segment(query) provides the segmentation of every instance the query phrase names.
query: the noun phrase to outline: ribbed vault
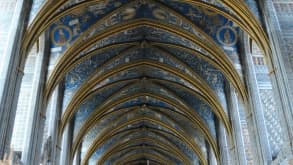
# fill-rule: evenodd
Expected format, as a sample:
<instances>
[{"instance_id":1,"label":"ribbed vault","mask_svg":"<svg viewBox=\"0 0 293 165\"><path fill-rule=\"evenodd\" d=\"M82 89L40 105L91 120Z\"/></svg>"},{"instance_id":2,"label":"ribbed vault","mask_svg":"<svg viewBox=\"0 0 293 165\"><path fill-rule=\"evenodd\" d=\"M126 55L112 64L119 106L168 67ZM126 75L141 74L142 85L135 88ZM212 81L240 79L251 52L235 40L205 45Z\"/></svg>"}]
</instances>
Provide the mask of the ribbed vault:
<instances>
[{"instance_id":1,"label":"ribbed vault","mask_svg":"<svg viewBox=\"0 0 293 165\"><path fill-rule=\"evenodd\" d=\"M64 82L63 112L59 128L59 141L67 124L73 123L73 130L72 145L70 151L70 160L73 161L75 154L81 154L81 164L143 164L147 162L151 164L208 164L208 150L214 154L219 164L221 159L216 128L221 122L228 134L230 141L233 145L232 130L228 109L223 99L225 84L232 84L246 104L248 96L247 90L244 84L238 46L239 42L238 38L240 33L247 33L259 44L268 58L270 54L267 38L259 23L250 12L243 1L229 0L218 1L166 0L96 0L78 1L52 0L46 2L28 28L22 47L23 59L32 45L44 31L50 31L51 47L51 55L49 65L49 71L44 96L46 105L55 88ZM78 153L78 147L82 152Z\"/></svg>"}]
</instances>

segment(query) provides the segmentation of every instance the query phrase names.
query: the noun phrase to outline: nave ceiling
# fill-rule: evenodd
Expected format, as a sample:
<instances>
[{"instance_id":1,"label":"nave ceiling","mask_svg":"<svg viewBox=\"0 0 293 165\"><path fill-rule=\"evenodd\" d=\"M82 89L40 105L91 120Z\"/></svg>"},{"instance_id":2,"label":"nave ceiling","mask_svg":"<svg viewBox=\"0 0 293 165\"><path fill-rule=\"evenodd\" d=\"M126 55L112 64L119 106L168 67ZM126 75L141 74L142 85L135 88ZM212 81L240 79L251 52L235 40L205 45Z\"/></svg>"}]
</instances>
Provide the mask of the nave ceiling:
<instances>
[{"instance_id":1,"label":"nave ceiling","mask_svg":"<svg viewBox=\"0 0 293 165\"><path fill-rule=\"evenodd\" d=\"M240 41L242 33L247 33L259 44L269 59L270 54L265 35L256 18L248 19L252 14L244 2L229 0L200 1L184 0L100 0L76 1L54 0L50 3L44 2L43 6L31 21L23 46L28 49L42 32L49 31L51 52L48 77L46 84L45 97L48 102L52 93L59 83L64 82L64 93L61 124L59 131L61 135L68 123L74 123L71 160L80 146L82 164L114 164L133 163L148 160L155 164L208 164L208 152L213 152L217 160L221 159L218 145L216 128L219 123L224 125L229 137L232 139L232 131L225 98L225 88L227 84L232 84L244 103L247 101L247 92L243 78ZM237 2L242 4L237 7Z\"/></svg>"}]
</instances>

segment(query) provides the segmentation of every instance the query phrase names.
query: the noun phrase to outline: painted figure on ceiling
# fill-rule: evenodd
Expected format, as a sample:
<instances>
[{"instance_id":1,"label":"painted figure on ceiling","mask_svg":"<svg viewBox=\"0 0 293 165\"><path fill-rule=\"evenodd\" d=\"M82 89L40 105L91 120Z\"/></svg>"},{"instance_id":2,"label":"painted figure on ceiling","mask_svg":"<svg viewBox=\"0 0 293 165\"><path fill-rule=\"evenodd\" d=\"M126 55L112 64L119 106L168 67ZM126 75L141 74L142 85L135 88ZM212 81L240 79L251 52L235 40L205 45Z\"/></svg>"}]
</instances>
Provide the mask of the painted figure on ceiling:
<instances>
[{"instance_id":1,"label":"painted figure on ceiling","mask_svg":"<svg viewBox=\"0 0 293 165\"><path fill-rule=\"evenodd\" d=\"M231 37L230 33L228 29L227 28L224 34L224 43L229 44L231 43Z\"/></svg>"},{"instance_id":2,"label":"painted figure on ceiling","mask_svg":"<svg viewBox=\"0 0 293 165\"><path fill-rule=\"evenodd\" d=\"M64 32L63 29L59 29L58 32L59 37L57 42L58 44L62 44L66 42L66 37Z\"/></svg>"}]
</instances>

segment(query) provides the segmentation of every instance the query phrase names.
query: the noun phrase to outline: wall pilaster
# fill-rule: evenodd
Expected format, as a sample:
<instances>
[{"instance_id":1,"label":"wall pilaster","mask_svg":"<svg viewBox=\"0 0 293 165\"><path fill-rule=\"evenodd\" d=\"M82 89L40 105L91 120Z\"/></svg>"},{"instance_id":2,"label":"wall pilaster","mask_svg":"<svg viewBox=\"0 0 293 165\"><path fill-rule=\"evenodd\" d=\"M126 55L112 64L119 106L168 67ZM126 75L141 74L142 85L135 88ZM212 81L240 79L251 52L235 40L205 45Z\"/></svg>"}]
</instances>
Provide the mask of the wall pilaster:
<instances>
[{"instance_id":1,"label":"wall pilaster","mask_svg":"<svg viewBox=\"0 0 293 165\"><path fill-rule=\"evenodd\" d=\"M282 127L284 127L285 133L288 137L287 144L284 144L284 147L288 147L288 149L282 148L288 151L287 156L292 154L293 145L292 140L293 142L293 115L292 111L293 107L292 104L292 100L291 89L293 89L293 84L289 84L287 74L291 72L292 66L288 65L289 60L283 61L286 59L286 55L282 54L281 47L283 40L281 35L281 31L277 16L273 4L272 0L259 0L259 6L261 10L264 26L266 30L271 44L272 52L271 61L268 61L271 69L271 76L273 89L278 99L276 99L278 106L279 104L279 109L281 120Z\"/></svg>"},{"instance_id":2,"label":"wall pilaster","mask_svg":"<svg viewBox=\"0 0 293 165\"><path fill-rule=\"evenodd\" d=\"M220 150L221 156L221 164L227 164L227 165L231 164L235 164L234 159L233 161L234 156L233 145L231 139L228 135L226 130L222 122L217 121L216 127L217 131L218 142ZM228 114L228 108L227 103L226 96L223 90L218 90L217 93L220 103L221 102L224 109L227 114Z\"/></svg>"},{"instance_id":3,"label":"wall pilaster","mask_svg":"<svg viewBox=\"0 0 293 165\"><path fill-rule=\"evenodd\" d=\"M60 156L60 165L71 165L72 162L70 162L71 160L71 152L73 132L73 126L74 122L72 121L68 123L64 130L62 138L62 144Z\"/></svg>"},{"instance_id":4,"label":"wall pilaster","mask_svg":"<svg viewBox=\"0 0 293 165\"><path fill-rule=\"evenodd\" d=\"M78 148L78 150L76 152L73 165L80 165L81 163L81 144Z\"/></svg>"},{"instance_id":5,"label":"wall pilaster","mask_svg":"<svg viewBox=\"0 0 293 165\"><path fill-rule=\"evenodd\" d=\"M51 159L52 164L57 165L60 160L59 159L60 154L61 146L59 146L58 137L58 130L60 123L62 111L63 93L64 89L63 88L62 83L57 86L55 91L51 99L51 107L49 107L53 113L52 114L50 120L51 121L49 124L49 131L52 138L52 151L51 156L52 154L52 161Z\"/></svg>"},{"instance_id":6,"label":"wall pilaster","mask_svg":"<svg viewBox=\"0 0 293 165\"><path fill-rule=\"evenodd\" d=\"M4 84L2 94L0 97L0 159L3 159L5 153L9 153L8 152L10 145L15 116L16 112L16 108L19 94L21 82L23 75L24 65L26 60L20 56L20 46L23 39L23 35L27 26L28 18L29 18L32 1L30 0L19 0L17 3L15 15L15 20L11 28L12 35L10 37L12 38L11 45L7 50L9 58L7 68L3 68L6 70Z\"/></svg>"},{"instance_id":7,"label":"wall pilaster","mask_svg":"<svg viewBox=\"0 0 293 165\"><path fill-rule=\"evenodd\" d=\"M248 38L244 36L243 35L242 45L244 45L242 48L243 55L242 58L245 67L246 85L248 90L249 98L249 104L247 108L249 108L250 109L248 117L248 124L250 125L250 129L254 135L252 139L256 145L255 147L257 148L258 160L260 164L270 164L272 160L272 155L269 142L268 137L267 129L266 129L264 113L259 93L256 76L251 54L250 55L248 44Z\"/></svg>"},{"instance_id":8,"label":"wall pilaster","mask_svg":"<svg viewBox=\"0 0 293 165\"><path fill-rule=\"evenodd\" d=\"M239 165L246 165L247 163L247 159L245 151L244 144L243 135L241 125L239 106L238 99L239 99L234 88L229 84L227 84L226 87L226 91L229 111L233 132L233 137L235 144L235 158L237 161Z\"/></svg>"},{"instance_id":9,"label":"wall pilaster","mask_svg":"<svg viewBox=\"0 0 293 165\"><path fill-rule=\"evenodd\" d=\"M37 60L36 67L37 68L34 79L33 84L32 92L33 92L30 109L32 109L30 116L32 116L32 120L30 122L28 127L32 129L28 129L25 150L22 157L25 164L37 165L40 161L41 153L41 149L43 137L43 133L44 125L46 118L45 112L44 111L43 94L45 87L46 81L46 77L48 58L49 54L48 53L48 39L47 41L48 35L43 34L39 39L40 43L40 49Z\"/></svg>"}]
</instances>

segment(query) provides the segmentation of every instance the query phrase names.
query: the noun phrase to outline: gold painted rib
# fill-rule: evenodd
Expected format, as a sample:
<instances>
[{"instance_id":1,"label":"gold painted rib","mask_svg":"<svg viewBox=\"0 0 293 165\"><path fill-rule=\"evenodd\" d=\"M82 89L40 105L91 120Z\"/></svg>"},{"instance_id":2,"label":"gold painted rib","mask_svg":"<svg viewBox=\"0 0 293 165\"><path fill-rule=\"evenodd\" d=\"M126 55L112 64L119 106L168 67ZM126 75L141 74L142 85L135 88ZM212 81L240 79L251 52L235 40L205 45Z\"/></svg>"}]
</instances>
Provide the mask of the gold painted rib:
<instances>
[{"instance_id":1,"label":"gold painted rib","mask_svg":"<svg viewBox=\"0 0 293 165\"><path fill-rule=\"evenodd\" d=\"M136 151L140 151L140 154L142 151L140 150L143 150L143 153L146 153L154 155L154 150L156 154L155 155L159 156L164 157L167 162L165 163L170 163L176 165L168 158L171 157L175 157L178 155L170 155L174 153L172 152L166 152L166 150L160 147L156 146L143 146L143 149L142 146L132 146L130 147L126 147L120 150L120 152L125 151L129 152ZM114 164L119 164L124 165L126 160L127 161L128 161L128 157L128 153L126 153L121 156L120 156L118 160L114 161L113 165ZM153 153L144 152L147 150L148 151L153 151ZM126 155L127 157L124 160L124 158ZM132 155L129 156L130 158ZM135 155L138 153L134 154Z\"/></svg>"},{"instance_id":2,"label":"gold painted rib","mask_svg":"<svg viewBox=\"0 0 293 165\"><path fill-rule=\"evenodd\" d=\"M123 163L112 163L115 165L126 165L124 164L134 159L134 160L136 159L143 158L147 157L145 158L150 158L155 160L161 162L161 164L168 165L174 165L174 163L160 157L160 156L147 153L138 153L140 154L136 154L129 157L124 160Z\"/></svg>"},{"instance_id":3,"label":"gold painted rib","mask_svg":"<svg viewBox=\"0 0 293 165\"><path fill-rule=\"evenodd\" d=\"M159 28L161 29L183 37L189 40L203 48L208 52L215 57L217 57L219 52L215 51L215 45L211 45L208 43L202 43L202 41L191 34L189 34L185 31L178 29L160 22L147 19L137 19L137 20L126 22L110 27L105 31L98 33L82 43L81 44L77 41L68 49L66 51L62 57L60 59L60 63L56 64L59 65L66 59L70 59L70 57L74 57L79 55L78 54L95 43L101 39L106 37L112 34L132 28L142 26L147 26ZM240 82L236 82L232 81L231 83L234 85L241 95L244 100L247 100L247 95L245 87L242 85L240 78L239 79ZM55 83L56 81L50 77L48 82L46 86L45 94L45 98L48 98L50 94L54 88L57 84ZM233 66L229 60L226 60L226 62L222 64L228 68L232 66ZM58 74L55 68L52 72L53 76L54 75ZM233 73L234 77L227 78L230 79L234 79L238 76L234 74ZM226 55L219 59L222 59L222 61L228 57ZM74 47L76 46L73 45L78 44L79 46Z\"/></svg>"},{"instance_id":4,"label":"gold painted rib","mask_svg":"<svg viewBox=\"0 0 293 165\"><path fill-rule=\"evenodd\" d=\"M193 5L194 5L206 8L222 15L226 17L235 21L235 17L231 16L230 14L223 11L214 6L201 2L195 1L186 0L183 2L187 2ZM81 3L74 6L75 9L79 9L86 5L86 3ZM239 8L239 1L238 3L237 1L236 6L234 5L232 8L233 12L238 11L237 8ZM255 19L252 14L251 14L249 10L243 10L247 12L245 13L250 13L250 16L253 16L246 19L246 21L250 21L251 18L254 18L255 21ZM255 33L258 34L264 34L264 37L259 37L260 39L264 38L268 38L267 37L263 31L263 29L262 31L262 33ZM233 4L233 2L229 2L228 0L223 2L227 4L224 5L229 6L229 3ZM88 3L88 5L94 3L92 1ZM241 25L240 22L236 21L237 24ZM261 27L262 26L256 26L260 29L262 29ZM246 7L246 5L242 2L240 2L241 3L243 3L243 6ZM253 38L254 35L249 35ZM61 13L60 17L63 15ZM68 9L68 10L72 10L73 9ZM65 11L69 12L67 10ZM62 13L64 12L60 12ZM38 22L37 20L36 22ZM253 23L252 25L254 25ZM265 50L267 50L266 48ZM79 6L80 5L82 6Z\"/></svg>"},{"instance_id":5,"label":"gold painted rib","mask_svg":"<svg viewBox=\"0 0 293 165\"><path fill-rule=\"evenodd\" d=\"M131 160L127 162L126 161L124 165L136 165L142 163L147 163L147 160L142 159L139 159L139 158L135 160ZM153 160L149 159L148 162L149 160L150 164L155 165L165 165L162 163L158 162L155 160Z\"/></svg>"},{"instance_id":6,"label":"gold painted rib","mask_svg":"<svg viewBox=\"0 0 293 165\"><path fill-rule=\"evenodd\" d=\"M98 145L105 140L109 138L109 136L111 136L117 131L127 126L141 121L150 122L161 126L166 128L171 131L177 136L185 143L190 146L193 151L197 154L200 160L203 164L203 165L207 165L207 162L202 153L200 149L197 145L192 139L191 137L184 132L176 129L161 121L147 117L140 117L138 118L137 118L129 120L110 130L110 132L108 131L106 135L100 136L100 138L96 138L97 141L94 141L93 144L94 144L91 149L87 150L90 151L86 154L84 158L84 162L86 162L90 157L95 150L96 146Z\"/></svg>"},{"instance_id":7,"label":"gold painted rib","mask_svg":"<svg viewBox=\"0 0 293 165\"><path fill-rule=\"evenodd\" d=\"M196 121L202 123L201 119L200 118L197 114L192 114L192 113L196 113L192 110L188 110L193 112L191 112L191 114L189 112L189 115L194 116L198 116L195 118L197 118ZM205 132L205 130L209 130L208 129L203 127L206 127L202 124L199 124L203 126L199 128L201 129L201 130ZM206 132L205 135L208 135L210 133ZM210 135L206 137L210 137L210 139L212 139ZM215 145L211 145L215 147L213 148L216 148ZM192 117L194 121L196 119L194 118ZM67 122L63 122L63 126L65 123ZM175 105L173 106L177 106L179 105ZM90 84L86 85L89 86L89 85ZM99 111L97 110L96 110L97 112ZM180 109L182 108L177 108ZM74 98L73 100L75 100ZM61 130L60 131L61 133Z\"/></svg>"},{"instance_id":8,"label":"gold painted rib","mask_svg":"<svg viewBox=\"0 0 293 165\"><path fill-rule=\"evenodd\" d=\"M176 86L177 87L182 88L187 91L187 90L197 97L199 97L199 99L204 99L199 95L201 94L195 93L197 92L192 89L188 88L187 88L182 85L175 82L167 81L169 80L153 79L147 79L150 81L155 82L153 83L159 82L165 84L171 84ZM100 91L99 89L103 89L107 87L109 85L107 85L102 87L98 89L97 88L97 92L95 92L91 93L89 97L85 99L84 100L88 99L94 95L99 91ZM137 84L138 80L137 79L133 80L126 80L127 82L131 82L130 85L135 83L133 82L136 82ZM108 84L111 86L115 86L115 85L123 82L119 81L114 83ZM80 106L76 104L75 105L74 107L77 108ZM76 147L73 147L73 151L77 150L76 149ZM186 115L182 114L179 115L184 115L187 119L188 117ZM75 144L75 142L73 146L76 146L80 143Z\"/></svg>"},{"instance_id":9,"label":"gold painted rib","mask_svg":"<svg viewBox=\"0 0 293 165\"><path fill-rule=\"evenodd\" d=\"M89 119L84 123L78 134L74 143L73 144L73 153L74 153L77 147L81 142L82 137L86 134L85 133L89 131L94 125L94 123L96 123L101 120L106 116L104 113L111 109L117 105L133 98L136 98L142 96L148 96L156 99L161 100L173 106L177 109L182 109L185 113L186 109L182 108L174 103L172 103L172 100L169 100L163 96L155 96L151 94L146 93L142 93L140 94L134 95L127 97L124 99L117 102L112 102L110 106L106 107L104 107L99 110L94 111L99 113L97 114L99 115L93 114L91 116L91 120ZM219 160L219 154L215 140L212 138L208 131L208 130L202 122L195 121L195 119L192 119L186 115L185 117L190 120L194 127L199 128L199 131L203 134L207 141L212 147L218 160ZM112 111L114 112L107 113L107 115L113 115L116 111ZM94 142L93 145L97 145L100 143ZM101 138L97 138L97 140L101 140ZM195 112L194 110L190 110L190 111ZM202 126L204 127L202 129L201 125ZM133 110L135 109L130 109ZM104 137L106 136L101 136Z\"/></svg>"},{"instance_id":10,"label":"gold painted rib","mask_svg":"<svg viewBox=\"0 0 293 165\"><path fill-rule=\"evenodd\" d=\"M224 0L223 3L230 8L236 13L238 17L236 17L221 9L215 6L201 1L189 0L182 0L182 1L190 4L196 6L205 8L214 12L220 14L236 23L245 31L255 40L265 46L261 46L265 52L265 47L270 48L268 38L260 24L256 19L254 15L247 9L246 4L242 1ZM51 1L47 1L41 10L33 21L33 22L28 29L26 33L26 40L23 42L26 43L33 42L32 38L35 36L40 36L35 33L40 29L45 30L49 25L44 28L40 28L40 26L45 24L44 21L48 20L47 16L52 16L56 10L58 8L64 4L67 0L54 0L57 2ZM58 19L63 16L62 13L68 13L73 10L79 10L83 7L93 5L100 0L89 0L84 2L83 2L63 11L59 15L55 15L51 21L52 23ZM255 31L251 31L247 28L248 24L252 29L256 29ZM245 12L245 15L241 14L241 12ZM31 43L26 45L32 45Z\"/></svg>"},{"instance_id":11,"label":"gold painted rib","mask_svg":"<svg viewBox=\"0 0 293 165\"><path fill-rule=\"evenodd\" d=\"M197 80L191 80L193 79L189 76L183 75L177 71L164 65L160 63L157 63L144 60L144 61L139 62L135 63L131 63L121 67L117 69L119 70L123 70L128 68L132 68L136 66L151 66L159 68L161 68L164 70L174 74L186 80L190 83L196 87L200 90L204 90L205 89L207 91L202 91L203 95L208 97L214 104L219 104L219 103L215 97L216 96L211 96L212 92L207 92L210 91L206 86L203 86L207 84L201 83L201 85L193 82ZM76 92L77 94L75 98L75 96L71 99L74 100L79 100L83 95L87 95L86 94L89 89L92 89L95 84L104 79L103 77L99 77L98 80L89 80L87 84L84 84L84 86L80 88L80 92ZM65 125L73 115L73 113L71 112L66 112L65 110L62 120L60 131L61 133ZM229 127L227 127L227 133L228 131L231 136L231 128L228 128L231 126L225 125ZM113 73L109 73L111 74L104 74L105 77L107 77ZM112 70L113 72L117 72L118 71Z\"/></svg>"},{"instance_id":12,"label":"gold painted rib","mask_svg":"<svg viewBox=\"0 0 293 165\"><path fill-rule=\"evenodd\" d=\"M124 112L122 116L119 117L119 119L115 119L115 121L118 121L122 118L128 115L128 114L134 112L132 111L140 110L138 109L143 107L136 108L138 107L135 107L130 109L127 108L119 110L115 110L115 111L111 113L111 112L107 114L108 116L112 116L113 115L119 111L127 110L127 112ZM167 110L164 108L149 108L149 106L146 106L144 107L150 110L161 114L162 115L163 115L169 120L173 123L177 123L172 119L171 118L171 117L161 110L163 109ZM106 141L101 142L103 143L99 143L99 145L94 145L95 148L95 149L91 149L89 150L94 150L98 148ZM94 141L97 141L101 138L97 136L95 140ZM95 142L89 147L90 149L93 145L97 143ZM179 127L182 127L180 123L178 123ZM72 153L72 157L73 159L74 152ZM109 132L106 130L104 130L104 132ZM105 115L104 115L105 118L107 116ZM88 154L91 155L92 155L92 153ZM174 112L177 114L180 114L178 113ZM120 139L124 139L122 138L124 137L120 138ZM170 111L169 108L168 111ZM103 120L102 118L101 120ZM109 129L111 129L110 127Z\"/></svg>"},{"instance_id":13,"label":"gold painted rib","mask_svg":"<svg viewBox=\"0 0 293 165\"><path fill-rule=\"evenodd\" d=\"M222 121L226 121L226 126L230 127L230 128L232 127L227 125L231 125L229 123L228 118L221 105L219 103L218 105L214 103L212 102L214 101L209 101L210 99L203 95L204 101L209 104L209 105L213 107L212 109L215 114L220 118L222 118ZM189 70L189 72L190 72L202 82L205 82L195 73L194 73L190 67L184 64L177 59L175 60ZM109 64L117 58L118 58L124 54L121 54L119 55L100 67L100 70L103 70L104 66L108 66L106 65ZM167 55L169 58L173 58L175 57L171 57L173 56L167 53ZM163 45L165 44L155 43L154 44L158 45ZM73 104L71 107L76 107L76 104ZM130 50L131 50L136 47L131 47ZM66 113L68 109L70 109L71 108L68 108L65 110ZM132 43L135 45L137 45L137 43ZM76 100L78 99L74 99L72 100ZM97 73L98 72L100 71L95 72ZM94 76L95 74L95 73L93 74ZM87 55L86 57L88 58ZM61 75L60 78L62 77ZM200 83L203 84L205 83ZM60 75L59 73L58 75ZM86 80L85 82L87 82ZM70 105L68 106L70 107Z\"/></svg>"},{"instance_id":14,"label":"gold painted rib","mask_svg":"<svg viewBox=\"0 0 293 165\"><path fill-rule=\"evenodd\" d=\"M181 152L177 147L173 145L169 145L160 141L160 140L149 137L142 137L144 138L140 138L130 139L125 142L114 145L106 152L102 154L102 155L96 163L96 165L99 165L104 163L110 156L115 154L115 152L119 151L123 147L131 145L132 143L143 142L150 142L154 144L154 145L158 145L160 148L165 149L180 159L181 161L182 162L187 165L192 165L191 160L188 159L186 155Z\"/></svg>"},{"instance_id":15,"label":"gold painted rib","mask_svg":"<svg viewBox=\"0 0 293 165\"><path fill-rule=\"evenodd\" d=\"M173 136L171 137L175 138L180 141L180 138L175 135L170 133L163 130L160 130L155 128L139 127L137 128L132 128L120 131L118 131L110 135L109 134L109 138L112 138L116 136L121 136L122 139L127 136L137 132L140 131L146 131L156 134L158 136L162 137L163 139L167 139L167 137ZM100 144L96 147L98 148L101 145L103 144L98 142L96 142ZM108 138L104 138L103 142L105 142L107 139ZM186 144L189 149L191 149L191 147L187 144ZM174 145L175 147L175 144L174 144L168 140L166 141L168 141Z\"/></svg>"}]
</instances>

